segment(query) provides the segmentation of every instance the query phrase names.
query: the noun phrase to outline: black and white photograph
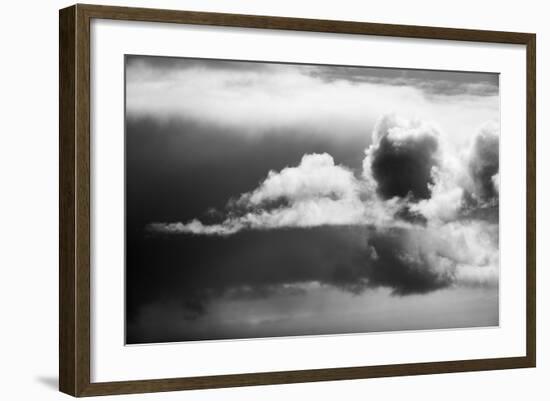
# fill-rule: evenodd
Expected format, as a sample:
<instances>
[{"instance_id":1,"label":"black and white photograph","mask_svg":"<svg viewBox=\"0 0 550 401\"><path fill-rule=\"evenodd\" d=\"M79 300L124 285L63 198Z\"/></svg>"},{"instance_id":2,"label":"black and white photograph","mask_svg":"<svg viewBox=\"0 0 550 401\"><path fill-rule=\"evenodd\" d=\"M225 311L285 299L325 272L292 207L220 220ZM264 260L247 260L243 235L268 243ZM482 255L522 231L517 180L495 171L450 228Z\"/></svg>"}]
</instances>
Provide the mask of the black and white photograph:
<instances>
[{"instance_id":1,"label":"black and white photograph","mask_svg":"<svg viewBox=\"0 0 550 401\"><path fill-rule=\"evenodd\" d=\"M489 327L499 327L499 148L500 116L499 73L276 62L125 55L125 262L126 344L247 339Z\"/></svg>"}]
</instances>

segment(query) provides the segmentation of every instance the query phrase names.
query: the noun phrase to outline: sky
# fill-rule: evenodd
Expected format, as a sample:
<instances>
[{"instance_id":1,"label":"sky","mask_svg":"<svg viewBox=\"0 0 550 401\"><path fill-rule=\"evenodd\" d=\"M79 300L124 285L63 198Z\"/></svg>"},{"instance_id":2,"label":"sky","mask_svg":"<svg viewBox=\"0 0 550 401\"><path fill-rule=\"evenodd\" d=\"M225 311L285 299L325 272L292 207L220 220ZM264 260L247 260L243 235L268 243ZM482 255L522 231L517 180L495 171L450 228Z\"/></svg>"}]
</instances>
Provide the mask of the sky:
<instances>
[{"instance_id":1,"label":"sky","mask_svg":"<svg viewBox=\"0 0 550 401\"><path fill-rule=\"evenodd\" d=\"M497 74L179 58L126 55L126 341L130 344L182 341L209 340L491 326L498 325L499 84Z\"/></svg>"}]
</instances>

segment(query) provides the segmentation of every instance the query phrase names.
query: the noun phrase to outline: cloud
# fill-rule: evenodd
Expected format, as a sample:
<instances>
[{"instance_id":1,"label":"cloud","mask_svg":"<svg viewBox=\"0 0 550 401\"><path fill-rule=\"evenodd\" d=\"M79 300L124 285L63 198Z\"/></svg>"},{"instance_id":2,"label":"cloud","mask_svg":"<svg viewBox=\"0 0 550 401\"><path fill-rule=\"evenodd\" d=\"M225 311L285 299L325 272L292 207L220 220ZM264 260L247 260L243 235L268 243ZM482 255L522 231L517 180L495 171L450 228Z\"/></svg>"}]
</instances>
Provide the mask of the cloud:
<instances>
[{"instance_id":1,"label":"cloud","mask_svg":"<svg viewBox=\"0 0 550 401\"><path fill-rule=\"evenodd\" d=\"M368 67L291 64L199 58L144 56L129 55L126 59L126 65L130 74L129 80L143 79L143 74L150 76L154 73L167 77L180 71L187 70L237 72L253 72L268 73L283 69L292 69L298 71L302 74L329 83L340 81L356 84L368 83L382 85L414 87L430 95L452 96L459 95L484 96L498 95L499 83L499 76L495 73L478 73L450 71Z\"/></svg>"},{"instance_id":2,"label":"cloud","mask_svg":"<svg viewBox=\"0 0 550 401\"><path fill-rule=\"evenodd\" d=\"M244 228L244 224L239 223L238 221L230 220L226 220L221 224L217 224L205 225L197 219L194 219L188 223L184 224L180 222L172 223L149 223L146 229L153 233L176 234L187 233L201 235L229 235L237 232Z\"/></svg>"},{"instance_id":3,"label":"cloud","mask_svg":"<svg viewBox=\"0 0 550 401\"><path fill-rule=\"evenodd\" d=\"M493 74L482 74L347 67L343 66L312 66L277 63L264 63L155 57L134 57L126 66L126 110L128 119L151 117L163 122L184 119L229 130L227 135L261 137L268 130L290 135L298 126L312 135L339 141L345 138L365 136L365 129L370 130L380 115L406 110L408 114L424 120L437 116L438 120L457 140L461 140L477 126L489 118L498 118L498 87ZM443 100L431 93L446 93ZM363 77L356 77L360 70Z\"/></svg>"},{"instance_id":4,"label":"cloud","mask_svg":"<svg viewBox=\"0 0 550 401\"><path fill-rule=\"evenodd\" d=\"M491 122L482 127L473 144L469 162L469 170L473 183L473 193L479 200L487 202L495 199L498 195L499 150L499 128L498 124Z\"/></svg>"},{"instance_id":5,"label":"cloud","mask_svg":"<svg viewBox=\"0 0 550 401\"><path fill-rule=\"evenodd\" d=\"M367 242L372 252L366 254L365 266L366 268L367 286L381 286L391 288L395 295L406 295L418 293L425 293L450 286L452 282L452 269L440 263L435 263L434 254L428 246L429 242L415 240L415 236L426 230L422 229L410 230L400 229L391 229L373 233Z\"/></svg>"},{"instance_id":6,"label":"cloud","mask_svg":"<svg viewBox=\"0 0 550 401\"><path fill-rule=\"evenodd\" d=\"M498 95L499 85L499 75L494 73L476 73L409 69L409 70L386 68L351 67L341 67L337 69L325 66L317 66L308 68L308 73L314 77L318 77L328 82L332 82L341 80L358 84L363 83L372 83L397 86L408 86L417 88L427 95L436 96L489 96Z\"/></svg>"},{"instance_id":7,"label":"cloud","mask_svg":"<svg viewBox=\"0 0 550 401\"><path fill-rule=\"evenodd\" d=\"M279 172L270 171L267 177L256 190L249 194L243 195L239 201L256 205L260 205L283 198L295 201L314 199L322 197L334 199L350 199L356 197L360 190L360 185L354 176L353 172L342 166L335 165L333 157L326 153L321 154L307 154L302 157L299 166L285 168Z\"/></svg>"},{"instance_id":8,"label":"cloud","mask_svg":"<svg viewBox=\"0 0 550 401\"><path fill-rule=\"evenodd\" d=\"M429 221L443 221L448 222L456 219L458 214L463 207L464 189L458 185L452 172L444 168L437 167L432 170L432 182L429 186L431 196L427 199L423 199L414 204L410 205L411 210L422 215Z\"/></svg>"},{"instance_id":9,"label":"cloud","mask_svg":"<svg viewBox=\"0 0 550 401\"><path fill-rule=\"evenodd\" d=\"M373 130L373 143L366 151L367 156L364 161L364 176L372 176L376 184L377 192L383 199L390 199L394 197L404 197L411 196L416 199L425 199L430 197L429 185L433 184L432 177L432 168L438 164L437 153L439 146L438 138L439 134L435 127L420 121L405 120L394 115L389 115L380 119Z\"/></svg>"},{"instance_id":10,"label":"cloud","mask_svg":"<svg viewBox=\"0 0 550 401\"><path fill-rule=\"evenodd\" d=\"M439 153L440 163L432 168L431 181L428 185L430 192L430 196L410 206L411 210L424 216L430 221L451 221L462 216L475 214L479 217L492 213L488 208L498 208L499 174L499 143L498 124L489 120L476 131L470 143L463 149L454 147L447 142L440 140L441 148Z\"/></svg>"},{"instance_id":11,"label":"cloud","mask_svg":"<svg viewBox=\"0 0 550 401\"><path fill-rule=\"evenodd\" d=\"M267 176L256 189L228 202L229 216L219 224L205 225L195 219L188 223L152 223L147 228L150 232L203 234L208 235L230 235L244 229L268 229L290 227L313 227L325 225L355 225L364 222L367 214L366 204L360 199L361 191L361 184L350 170L334 163L332 156L325 154L305 154L297 167L285 167L280 172L270 171Z\"/></svg>"},{"instance_id":12,"label":"cloud","mask_svg":"<svg viewBox=\"0 0 550 401\"><path fill-rule=\"evenodd\" d=\"M488 286L493 287L498 285L498 224L489 224L477 221L459 221L438 226L432 225L425 227L418 226L403 228L372 229L368 238L364 253L363 275L365 287L390 287L395 295L405 295L430 292L435 290L452 286ZM360 277L355 277L355 281L350 278L349 283L361 282Z\"/></svg>"}]
</instances>

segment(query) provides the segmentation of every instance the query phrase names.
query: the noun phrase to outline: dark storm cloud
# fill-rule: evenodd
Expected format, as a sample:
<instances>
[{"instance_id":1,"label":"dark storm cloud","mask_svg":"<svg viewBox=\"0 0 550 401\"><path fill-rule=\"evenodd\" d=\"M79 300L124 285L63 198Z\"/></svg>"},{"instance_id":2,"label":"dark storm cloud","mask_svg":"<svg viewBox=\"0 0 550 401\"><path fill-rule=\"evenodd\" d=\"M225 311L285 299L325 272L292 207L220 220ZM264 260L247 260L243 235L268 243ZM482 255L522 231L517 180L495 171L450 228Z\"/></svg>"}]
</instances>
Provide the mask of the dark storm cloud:
<instances>
[{"instance_id":1,"label":"dark storm cloud","mask_svg":"<svg viewBox=\"0 0 550 401\"><path fill-rule=\"evenodd\" d=\"M498 198L498 191L495 177L499 171L499 141L498 132L487 128L482 130L480 134L476 137L473 147L471 157L469 164L469 171L473 180L474 186L474 192L481 201L487 201Z\"/></svg>"},{"instance_id":2,"label":"dark storm cloud","mask_svg":"<svg viewBox=\"0 0 550 401\"><path fill-rule=\"evenodd\" d=\"M449 286L454 281L450 272L441 273L437 271L426 249L418 248L410 250L404 247L404 238L412 233L402 229L394 229L372 236L368 243L372 251L367 260L367 274L370 284L392 288L394 294L401 295L407 295L417 293L426 293Z\"/></svg>"},{"instance_id":3,"label":"dark storm cloud","mask_svg":"<svg viewBox=\"0 0 550 401\"><path fill-rule=\"evenodd\" d=\"M219 71L261 71L268 70L271 64L258 62L226 60L202 58L168 57L158 56L126 55L126 65L127 71L133 71L134 69L145 68L160 75L192 69Z\"/></svg>"},{"instance_id":4,"label":"dark storm cloud","mask_svg":"<svg viewBox=\"0 0 550 401\"><path fill-rule=\"evenodd\" d=\"M436 163L434 154L437 149L437 141L432 137L425 137L417 139L408 139L403 146L397 146L386 136L381 140L378 148L374 153L371 167L373 175L377 182L380 195L386 199L396 196L405 197L410 193L416 198L429 199L430 193L428 185L432 183L431 169Z\"/></svg>"},{"instance_id":5,"label":"dark storm cloud","mask_svg":"<svg viewBox=\"0 0 550 401\"><path fill-rule=\"evenodd\" d=\"M317 66L306 68L307 73L328 82L345 81L352 83L367 83L385 85L414 87L429 95L439 95L448 96L457 95L490 96L498 95L499 85L499 76L495 73L479 73L444 71L361 67L343 67L336 68L329 66Z\"/></svg>"},{"instance_id":6,"label":"dark storm cloud","mask_svg":"<svg viewBox=\"0 0 550 401\"><path fill-rule=\"evenodd\" d=\"M132 237L128 243L128 283L127 290L129 323L137 321L142 310L153 301L179 307L174 308L176 315L166 318L194 320L206 314L210 303L223 296L250 299L268 297L274 294L293 290L284 286L289 284L315 282L358 294L368 288L384 287L401 296L429 292L452 285L452 276L438 272L428 258L428 250L421 247L406 245L409 234L406 230L381 231L366 227L321 227L313 229L291 229L253 232L247 231L228 237L199 237L190 235L168 236ZM128 332L128 342L139 342L140 333Z\"/></svg>"},{"instance_id":7,"label":"dark storm cloud","mask_svg":"<svg viewBox=\"0 0 550 401\"><path fill-rule=\"evenodd\" d=\"M418 131L420 127L405 127L402 133L394 134L391 130L404 128L391 121L391 117L379 124L377 128L377 139L369 151L370 170L376 182L379 195L386 199L394 197L405 197L409 195L416 199L428 199L431 194L429 185L433 183L431 171L433 166L437 164L436 154L439 146L437 137L434 132L430 130Z\"/></svg>"},{"instance_id":8,"label":"dark storm cloud","mask_svg":"<svg viewBox=\"0 0 550 401\"><path fill-rule=\"evenodd\" d=\"M247 61L220 59L173 57L132 55L126 55L126 68L131 79L133 73L139 71L141 75L144 70L161 77L171 73L192 70L235 72L270 72L297 71L303 74L320 80L326 83L341 81L349 82L353 84L367 83L372 84L416 88L427 95L438 96L454 96L459 95L482 96L494 96L499 94L499 74L493 73L442 71L353 66L299 64L271 62ZM246 80L237 80L231 83L246 83Z\"/></svg>"}]
</instances>

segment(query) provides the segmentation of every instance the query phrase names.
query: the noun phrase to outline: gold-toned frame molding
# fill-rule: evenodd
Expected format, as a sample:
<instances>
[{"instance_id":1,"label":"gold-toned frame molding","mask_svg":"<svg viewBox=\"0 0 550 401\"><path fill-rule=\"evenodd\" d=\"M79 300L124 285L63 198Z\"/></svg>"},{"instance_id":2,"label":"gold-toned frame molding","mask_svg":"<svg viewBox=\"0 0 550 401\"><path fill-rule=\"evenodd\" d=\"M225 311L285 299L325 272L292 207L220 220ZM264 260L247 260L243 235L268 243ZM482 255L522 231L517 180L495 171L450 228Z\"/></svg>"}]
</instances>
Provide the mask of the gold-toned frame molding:
<instances>
[{"instance_id":1,"label":"gold-toned frame molding","mask_svg":"<svg viewBox=\"0 0 550 401\"><path fill-rule=\"evenodd\" d=\"M59 245L60 259L59 316L59 391L75 396L87 396L241 386L398 376L533 367L536 363L536 128L536 34L382 24L356 22L166 10L89 5L78 4L61 10L59 16L59 63L60 194L60 232ZM526 298L526 356L516 357L322 369L173 378L114 382L90 382L90 22L91 18L285 30L466 41L518 44L526 46L527 112L526 126L527 156Z\"/></svg>"}]
</instances>

